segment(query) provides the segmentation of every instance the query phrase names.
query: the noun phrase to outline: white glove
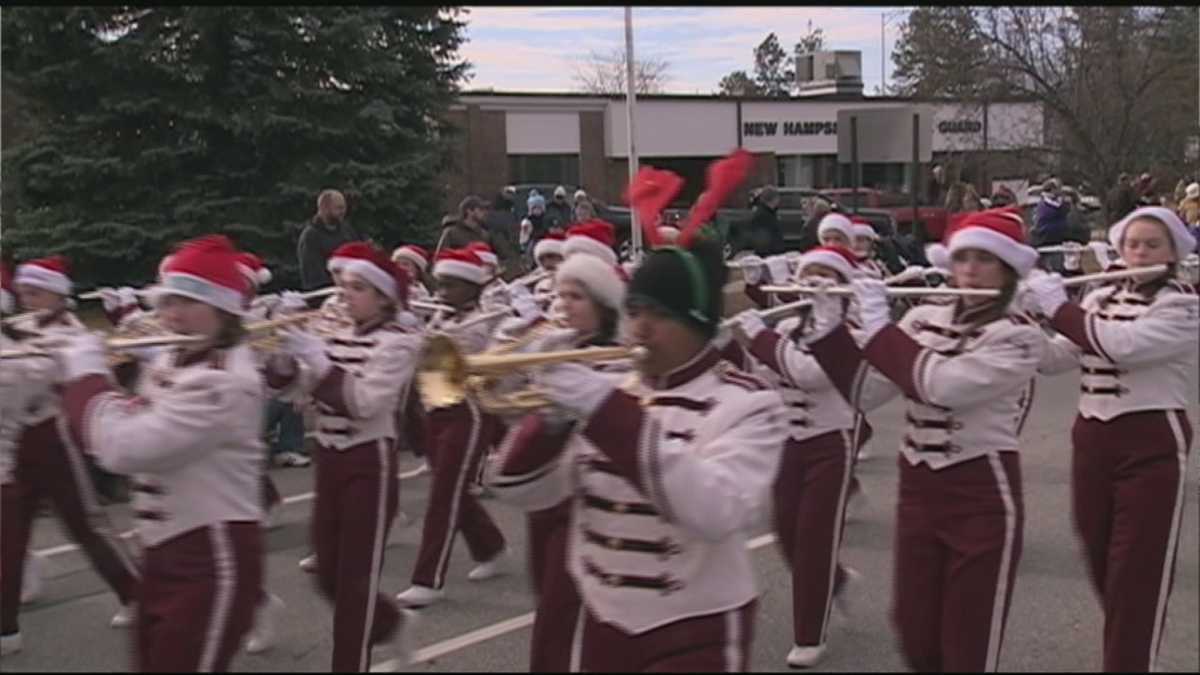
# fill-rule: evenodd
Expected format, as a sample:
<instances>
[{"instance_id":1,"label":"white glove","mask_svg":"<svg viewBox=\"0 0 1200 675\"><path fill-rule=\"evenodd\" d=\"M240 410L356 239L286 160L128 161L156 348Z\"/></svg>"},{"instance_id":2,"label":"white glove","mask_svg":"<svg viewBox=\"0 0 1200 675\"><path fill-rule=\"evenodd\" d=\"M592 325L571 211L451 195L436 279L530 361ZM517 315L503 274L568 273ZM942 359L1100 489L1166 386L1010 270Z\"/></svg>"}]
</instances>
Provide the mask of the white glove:
<instances>
[{"instance_id":1,"label":"white glove","mask_svg":"<svg viewBox=\"0 0 1200 675\"><path fill-rule=\"evenodd\" d=\"M759 285L762 281L767 269L764 261L756 255L747 255L738 262L741 265L742 275L746 284L752 286Z\"/></svg>"},{"instance_id":2,"label":"white glove","mask_svg":"<svg viewBox=\"0 0 1200 675\"><path fill-rule=\"evenodd\" d=\"M523 219L520 224L519 233L519 244L523 247L528 243L532 234L532 225L531 221L527 219Z\"/></svg>"},{"instance_id":3,"label":"white glove","mask_svg":"<svg viewBox=\"0 0 1200 675\"><path fill-rule=\"evenodd\" d=\"M773 256L765 261L769 271L772 283L779 284L785 284L790 276L790 267L787 258L783 256Z\"/></svg>"},{"instance_id":4,"label":"white glove","mask_svg":"<svg viewBox=\"0 0 1200 675\"><path fill-rule=\"evenodd\" d=\"M851 285L859 304L864 333L863 345L869 343L877 333L891 322L889 299L887 292L887 287L882 281L868 278L859 278L852 281Z\"/></svg>"},{"instance_id":5,"label":"white glove","mask_svg":"<svg viewBox=\"0 0 1200 675\"><path fill-rule=\"evenodd\" d=\"M283 351L303 363L314 372L317 381L325 377L332 365L325 351L325 344L323 340L309 333L293 329L281 331Z\"/></svg>"},{"instance_id":6,"label":"white glove","mask_svg":"<svg viewBox=\"0 0 1200 675\"><path fill-rule=\"evenodd\" d=\"M551 401L579 420L588 420L615 388L614 384L588 367L573 363L561 363L544 367L534 375L533 380L544 392Z\"/></svg>"},{"instance_id":7,"label":"white glove","mask_svg":"<svg viewBox=\"0 0 1200 675\"><path fill-rule=\"evenodd\" d=\"M755 310L749 309L741 312L734 317L736 321L736 326L741 334L744 335L747 342L753 341L762 331L767 330L767 326L761 317L759 312Z\"/></svg>"},{"instance_id":8,"label":"white glove","mask_svg":"<svg viewBox=\"0 0 1200 675\"><path fill-rule=\"evenodd\" d=\"M514 298L512 304L519 317L527 322L535 320L542 315L542 311L536 300L526 292L525 294Z\"/></svg>"},{"instance_id":9,"label":"white glove","mask_svg":"<svg viewBox=\"0 0 1200 675\"><path fill-rule=\"evenodd\" d=\"M1083 246L1077 242L1070 241L1063 243L1064 252L1063 261L1064 270L1075 271L1079 271L1080 269Z\"/></svg>"},{"instance_id":10,"label":"white glove","mask_svg":"<svg viewBox=\"0 0 1200 675\"><path fill-rule=\"evenodd\" d=\"M842 297L831 294L825 291L830 287L838 284L832 279L821 277L804 279L804 283L819 289L811 295L813 327L803 337L804 344L811 344L829 335L844 319L844 303Z\"/></svg>"},{"instance_id":11,"label":"white glove","mask_svg":"<svg viewBox=\"0 0 1200 675\"><path fill-rule=\"evenodd\" d=\"M65 345L55 353L61 369L60 375L62 382L70 382L91 374L99 374L107 376L109 372L107 353L103 338L100 334L91 332L69 337Z\"/></svg>"},{"instance_id":12,"label":"white glove","mask_svg":"<svg viewBox=\"0 0 1200 675\"><path fill-rule=\"evenodd\" d=\"M285 290L279 294L279 300L274 313L278 315L288 315L308 310L308 303L301 293L289 290Z\"/></svg>"},{"instance_id":13,"label":"white glove","mask_svg":"<svg viewBox=\"0 0 1200 675\"><path fill-rule=\"evenodd\" d=\"M1032 275L1026 282L1030 291L1033 295L1040 310L1047 317L1053 317L1059 308L1068 301L1062 277L1057 274L1046 274Z\"/></svg>"},{"instance_id":14,"label":"white glove","mask_svg":"<svg viewBox=\"0 0 1200 675\"><path fill-rule=\"evenodd\" d=\"M110 287L104 287L97 290L97 292L100 297L104 311L110 313L117 311L122 305L122 298L117 290Z\"/></svg>"},{"instance_id":15,"label":"white glove","mask_svg":"<svg viewBox=\"0 0 1200 675\"><path fill-rule=\"evenodd\" d=\"M1108 268L1112 262L1109 251L1108 242L1092 241L1088 245L1100 267L1103 271Z\"/></svg>"}]
</instances>

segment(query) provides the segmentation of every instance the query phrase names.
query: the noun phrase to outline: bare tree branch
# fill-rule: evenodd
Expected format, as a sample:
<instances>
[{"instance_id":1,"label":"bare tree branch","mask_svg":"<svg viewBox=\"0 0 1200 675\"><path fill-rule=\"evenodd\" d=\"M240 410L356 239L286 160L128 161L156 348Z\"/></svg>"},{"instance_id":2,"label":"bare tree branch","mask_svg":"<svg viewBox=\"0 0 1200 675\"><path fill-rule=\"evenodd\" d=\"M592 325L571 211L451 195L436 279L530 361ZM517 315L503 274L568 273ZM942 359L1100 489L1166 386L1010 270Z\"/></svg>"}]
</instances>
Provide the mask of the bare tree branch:
<instances>
[{"instance_id":1,"label":"bare tree branch","mask_svg":"<svg viewBox=\"0 0 1200 675\"><path fill-rule=\"evenodd\" d=\"M615 47L608 52L592 51L587 58L576 62L573 78L578 88L582 91L595 94L622 94L626 92L626 53L623 48ZM634 60L635 92L641 94L662 93L670 79L670 62L657 57L646 57Z\"/></svg>"}]
</instances>

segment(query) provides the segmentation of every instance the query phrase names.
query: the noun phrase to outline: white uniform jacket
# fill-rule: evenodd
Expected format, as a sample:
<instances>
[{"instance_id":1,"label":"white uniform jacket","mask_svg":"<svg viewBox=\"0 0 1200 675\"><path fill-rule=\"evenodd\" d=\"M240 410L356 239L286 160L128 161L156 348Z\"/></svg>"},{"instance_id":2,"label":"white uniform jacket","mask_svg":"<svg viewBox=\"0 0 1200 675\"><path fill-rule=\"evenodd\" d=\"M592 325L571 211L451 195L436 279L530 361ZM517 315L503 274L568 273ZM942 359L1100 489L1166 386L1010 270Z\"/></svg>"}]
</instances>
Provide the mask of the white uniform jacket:
<instances>
[{"instance_id":1,"label":"white uniform jacket","mask_svg":"<svg viewBox=\"0 0 1200 675\"><path fill-rule=\"evenodd\" d=\"M753 361L751 372L773 385L783 398L788 414L788 426L792 440L801 441L831 432L854 428L857 412L835 387L806 346L798 342L800 328L798 319L789 318L779 323L778 330L765 329L757 335L749 346L749 354Z\"/></svg>"},{"instance_id":2,"label":"white uniform jacket","mask_svg":"<svg viewBox=\"0 0 1200 675\"><path fill-rule=\"evenodd\" d=\"M278 370L273 360L267 372L268 385L279 392L281 399L299 402L311 395L315 399L318 412L316 436L320 445L337 450L345 450L370 441L398 438L396 411L405 401L416 368L422 336L391 320L361 329L349 325L325 336L326 354L333 366L320 378L302 362L290 372Z\"/></svg>"},{"instance_id":3,"label":"white uniform jacket","mask_svg":"<svg viewBox=\"0 0 1200 675\"><path fill-rule=\"evenodd\" d=\"M261 481L265 452L261 441L264 387L252 350L245 344L186 356L180 349L159 354L139 381L137 397L119 393L109 376L89 375L67 384L64 395L64 409L72 440L91 454L106 471L133 476L134 506L140 540L149 547L200 527L227 521L257 521L262 518Z\"/></svg>"},{"instance_id":4,"label":"white uniform jacket","mask_svg":"<svg viewBox=\"0 0 1200 675\"><path fill-rule=\"evenodd\" d=\"M42 387L42 383L55 381L59 369L55 361L47 356L0 361L0 484L10 484L14 478L17 444L24 427L23 418L32 399ZM22 348L23 343L0 333L0 348L17 350Z\"/></svg>"},{"instance_id":5,"label":"white uniform jacket","mask_svg":"<svg viewBox=\"0 0 1200 675\"><path fill-rule=\"evenodd\" d=\"M1200 346L1200 298L1193 287L1174 280L1139 287L1129 282L1101 288L1088 294L1080 305L1067 303L1059 309L1051 323L1060 334L1051 340L1039 371L1046 373L1062 372L1078 365L1081 369L1079 413L1086 418L1107 421L1126 413L1149 410L1186 410L1197 377Z\"/></svg>"},{"instance_id":6,"label":"white uniform jacket","mask_svg":"<svg viewBox=\"0 0 1200 675\"><path fill-rule=\"evenodd\" d=\"M955 305L921 305L909 311L900 322L881 329L864 348L859 348L844 324L809 347L823 369L851 403L866 412L902 393L908 400L907 426L901 452L912 466L924 462L934 470L998 452L1018 449L1017 440L1032 402L1034 374L1045 349L1046 338L1041 328L1025 315L1011 313L972 329L970 325L981 309L962 311Z\"/></svg>"},{"instance_id":7,"label":"white uniform jacket","mask_svg":"<svg viewBox=\"0 0 1200 675\"><path fill-rule=\"evenodd\" d=\"M59 372L57 368L46 367L28 371L22 386L30 389L27 400L20 416L23 426L30 427L54 418L60 411L60 398L57 392L56 382ZM14 323L13 328L19 331L42 334L35 339L73 336L87 332L87 328L70 312L63 311L44 317L28 316Z\"/></svg>"},{"instance_id":8,"label":"white uniform jacket","mask_svg":"<svg viewBox=\"0 0 1200 675\"><path fill-rule=\"evenodd\" d=\"M752 529L764 521L786 434L785 415L779 395L722 360L711 346L679 370L650 382L636 375L626 376L626 384L610 395L587 422L558 433L547 429L541 416L528 416L507 437L489 480L499 496L534 512L573 498L568 567L587 605L597 618L636 635L685 618L725 611L744 605L756 596L753 565L745 545Z\"/></svg>"}]
</instances>

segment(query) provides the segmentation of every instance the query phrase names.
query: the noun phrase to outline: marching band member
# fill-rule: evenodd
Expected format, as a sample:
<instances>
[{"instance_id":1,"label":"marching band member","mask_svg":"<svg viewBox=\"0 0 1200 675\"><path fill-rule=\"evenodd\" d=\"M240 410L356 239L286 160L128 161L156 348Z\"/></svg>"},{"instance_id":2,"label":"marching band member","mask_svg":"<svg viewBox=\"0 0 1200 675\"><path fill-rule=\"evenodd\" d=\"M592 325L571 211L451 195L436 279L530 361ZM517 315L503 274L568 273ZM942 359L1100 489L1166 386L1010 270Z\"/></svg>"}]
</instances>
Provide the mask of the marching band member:
<instances>
[{"instance_id":1,"label":"marching band member","mask_svg":"<svg viewBox=\"0 0 1200 675\"><path fill-rule=\"evenodd\" d=\"M483 242L471 242L466 248L474 253L483 262L487 276L487 280L480 293L480 308L484 311L493 311L504 308L510 301L509 290L500 273L498 257L489 245Z\"/></svg>"},{"instance_id":2,"label":"marching band member","mask_svg":"<svg viewBox=\"0 0 1200 675\"><path fill-rule=\"evenodd\" d=\"M429 260L429 254L427 250L419 246L410 244L400 246L393 251L391 260L407 272L411 280L409 288L409 302L418 301L424 302L430 300L432 296L428 289L427 276Z\"/></svg>"},{"instance_id":3,"label":"marching band member","mask_svg":"<svg viewBox=\"0 0 1200 675\"><path fill-rule=\"evenodd\" d=\"M267 383L288 397L313 396L318 406L316 482L311 540L317 557L317 588L334 606L333 671L368 671L372 646L397 638L403 653L406 625L411 619L378 589L387 537L398 507L396 410L414 372L421 337L396 323L397 309L406 306L408 275L389 260L386 254L368 245L354 248L340 264L341 297L351 324L323 338L295 330L285 333L284 357L269 360Z\"/></svg>"},{"instance_id":4,"label":"marching band member","mask_svg":"<svg viewBox=\"0 0 1200 675\"><path fill-rule=\"evenodd\" d=\"M878 239L878 235L873 226L865 220L855 217L851 219L853 234L853 251L857 259L857 268L860 274L873 278L881 280L889 276L889 271L875 258L876 252L875 247Z\"/></svg>"},{"instance_id":5,"label":"marching band member","mask_svg":"<svg viewBox=\"0 0 1200 675\"><path fill-rule=\"evenodd\" d=\"M1091 579L1105 614L1103 649L1105 671L1154 671L1164 631L1184 504L1184 472L1193 435L1186 413L1197 376L1197 336L1200 332L1200 304L1195 289L1174 279L1174 267L1196 242L1173 211L1156 206L1136 209L1112 227L1108 238L1131 269L1166 263L1173 268L1152 278L1126 279L1091 292L1079 305L1069 302L1059 275L1036 276L1029 284L1034 300L1059 335L1052 342L1042 372L1060 372L1078 366L1082 369L1080 402L1073 428L1072 493L1074 524L1080 534Z\"/></svg>"},{"instance_id":6,"label":"marching band member","mask_svg":"<svg viewBox=\"0 0 1200 675\"><path fill-rule=\"evenodd\" d=\"M567 568L567 547L573 498L568 497L550 508L529 512L527 519L529 563L537 605L530 648L530 672L557 672L578 671L578 663L572 663L572 642L580 608L579 594ZM565 329L547 337L530 347L530 351L540 351L543 346L552 344L557 348L572 348L616 346L626 283L623 270L594 256L576 254L562 264L556 272L556 285L560 293ZM613 372L613 363L592 365L601 372ZM616 370L616 376L626 376L628 371ZM496 471L494 465L489 470L493 479Z\"/></svg>"},{"instance_id":7,"label":"marching band member","mask_svg":"<svg viewBox=\"0 0 1200 675\"><path fill-rule=\"evenodd\" d=\"M565 234L555 232L546 235L534 246L534 258L539 268L554 273L564 259ZM556 275L552 274L534 285L534 295L539 296L554 293Z\"/></svg>"},{"instance_id":8,"label":"marching band member","mask_svg":"<svg viewBox=\"0 0 1200 675\"><path fill-rule=\"evenodd\" d=\"M347 305L343 297L342 289L341 272L345 264L357 259L369 259L371 246L365 242L355 241L340 245L331 255L326 265L338 291L327 297L321 304L312 331L321 334L327 334L353 327L355 322L350 318ZM315 551L299 561L299 567L307 573L317 573L317 557Z\"/></svg>"},{"instance_id":9,"label":"marching band member","mask_svg":"<svg viewBox=\"0 0 1200 675\"><path fill-rule=\"evenodd\" d=\"M1000 289L1000 298L964 297L952 305L918 305L892 326L885 286L877 280L861 279L852 282L862 317L864 346L860 348L839 318L840 302L821 293L814 297L815 333L809 347L825 372L853 405L866 410L901 392L908 400L907 431L899 459L900 477L895 563L894 619L907 665L918 671L995 671L1022 545L1024 512L1017 438L1032 400L1031 381L1047 340L1038 326L1009 306L1020 279L1032 269L1039 254L1024 243L1022 222L1017 212L999 209L972 213L946 230L948 248L930 246L931 259L938 265L946 255L957 287Z\"/></svg>"},{"instance_id":10,"label":"marching band member","mask_svg":"<svg viewBox=\"0 0 1200 675\"><path fill-rule=\"evenodd\" d=\"M855 236L854 225L849 218L839 213L830 212L821 219L818 225L818 241L821 246L839 246L852 250Z\"/></svg>"},{"instance_id":11,"label":"marching band member","mask_svg":"<svg viewBox=\"0 0 1200 675\"><path fill-rule=\"evenodd\" d=\"M434 475L411 587L397 595L397 600L407 607L424 607L443 599L446 572L455 537L461 530L473 559L479 564L468 573L468 580L482 581L506 572L508 555L504 537L491 518L467 488L472 478L478 475L487 441L493 437L496 418L484 413L470 397L460 404L427 412L431 438L428 459ZM430 322L426 329L451 334L463 354L479 353L488 345L492 322L480 320L480 291L491 279L484 262L474 251L467 249L442 250L435 261L434 275L437 280L439 300L453 308L453 313L439 315Z\"/></svg>"},{"instance_id":12,"label":"marching band member","mask_svg":"<svg viewBox=\"0 0 1200 675\"><path fill-rule=\"evenodd\" d=\"M774 529L782 552L791 569L794 645L787 657L789 667L814 667L825 655L830 612L835 594L845 593L844 582L859 575L839 563L839 553L853 470L857 411L846 402L801 341L811 326L811 317L784 319L776 330L768 329L756 309L740 313L734 335L761 367L751 371L775 385L787 407L790 432L773 490ZM799 277L804 283L820 277L845 284L858 275L855 253L840 247L818 247L804 254L799 261Z\"/></svg>"},{"instance_id":13,"label":"marching band member","mask_svg":"<svg viewBox=\"0 0 1200 675\"><path fill-rule=\"evenodd\" d=\"M235 251L227 239L216 235L189 242L174 254L152 296L165 326L179 334L204 336L201 343L158 353L139 385L138 397L118 392L109 376L104 345L98 334L78 334L59 355L62 370L64 418L72 438L110 472L133 475L138 538L143 545L143 575L138 593L135 662L140 671L225 671L251 624L262 586L261 481L263 449L260 441L263 385L252 350L243 341L242 313L249 302L249 285L235 267Z\"/></svg>"},{"instance_id":14,"label":"marching band member","mask_svg":"<svg viewBox=\"0 0 1200 675\"><path fill-rule=\"evenodd\" d=\"M745 670L752 638L757 591L745 537L763 518L785 435L783 404L777 394L720 359L711 341L717 330L726 273L717 244L702 240L691 251L670 246L650 251L632 279L625 303L632 340L647 351L636 376L621 388L592 369L575 363L543 367L535 378L556 406L549 416L528 416L507 441L500 468L491 484L509 500L531 510L546 509L572 497L568 567L583 599L572 646L583 671ZM565 413L574 424L554 420Z\"/></svg>"},{"instance_id":15,"label":"marching band member","mask_svg":"<svg viewBox=\"0 0 1200 675\"><path fill-rule=\"evenodd\" d=\"M54 378L55 362L47 357L6 361L0 369L0 507L0 533L17 533L21 527L23 488L15 481L16 445L22 429L22 413L37 391L39 381L49 381ZM3 624L0 628L0 656L19 652L23 647L23 639L17 623L18 605L33 600L39 592L42 582L36 553L26 558L22 575L8 574L8 570L18 569L15 562L20 551L11 545L17 543L15 537L4 536L0 572L0 601L3 605ZM11 270L6 261L0 264L0 312L11 314L16 306ZM16 347L25 335L5 325L0 336L0 344L5 348ZM22 576L19 587L17 576Z\"/></svg>"},{"instance_id":16,"label":"marching band member","mask_svg":"<svg viewBox=\"0 0 1200 675\"><path fill-rule=\"evenodd\" d=\"M42 499L49 498L70 534L120 601L121 607L111 620L112 627L124 627L132 624L132 604L139 573L124 544L118 540L98 499L85 456L61 431L61 401L56 384L57 368L40 369L36 380L31 372L24 385L35 389L21 415L22 430L18 440L13 471L18 498L5 505L13 510L13 526L3 529L4 570L24 570L33 520ZM15 331L64 339L87 332L82 323L67 308L72 289L66 258L57 256L30 261L17 267L15 286L23 309L41 312L14 323ZM6 635L17 630L17 616L22 589L22 574L4 574L3 629Z\"/></svg>"}]
</instances>

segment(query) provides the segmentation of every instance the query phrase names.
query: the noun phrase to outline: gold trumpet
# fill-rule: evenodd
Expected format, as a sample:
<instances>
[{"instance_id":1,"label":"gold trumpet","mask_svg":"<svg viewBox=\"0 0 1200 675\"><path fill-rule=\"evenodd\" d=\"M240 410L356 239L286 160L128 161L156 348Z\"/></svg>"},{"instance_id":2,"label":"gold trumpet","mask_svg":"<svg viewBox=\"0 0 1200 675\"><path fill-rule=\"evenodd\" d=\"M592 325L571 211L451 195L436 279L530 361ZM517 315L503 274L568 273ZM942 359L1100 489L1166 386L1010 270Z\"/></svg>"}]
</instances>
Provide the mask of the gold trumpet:
<instances>
[{"instance_id":1,"label":"gold trumpet","mask_svg":"<svg viewBox=\"0 0 1200 675\"><path fill-rule=\"evenodd\" d=\"M540 391L530 388L499 395L493 391L499 378L542 366L568 362L588 363L641 357L643 349L638 347L610 347L575 349L526 354L491 354L463 355L453 340L445 335L433 335L428 338L419 361L417 379L421 399L427 410L453 406L472 396L485 411L497 414L518 414L551 405L549 399Z\"/></svg>"}]
</instances>

